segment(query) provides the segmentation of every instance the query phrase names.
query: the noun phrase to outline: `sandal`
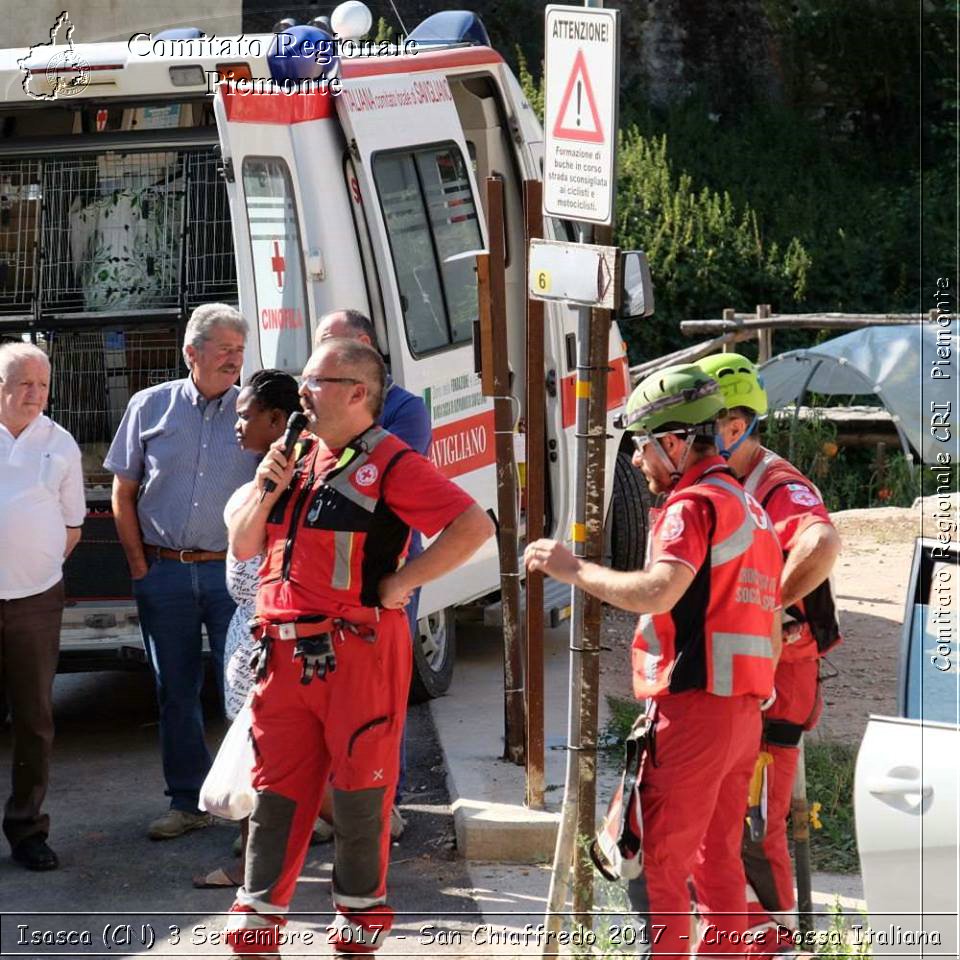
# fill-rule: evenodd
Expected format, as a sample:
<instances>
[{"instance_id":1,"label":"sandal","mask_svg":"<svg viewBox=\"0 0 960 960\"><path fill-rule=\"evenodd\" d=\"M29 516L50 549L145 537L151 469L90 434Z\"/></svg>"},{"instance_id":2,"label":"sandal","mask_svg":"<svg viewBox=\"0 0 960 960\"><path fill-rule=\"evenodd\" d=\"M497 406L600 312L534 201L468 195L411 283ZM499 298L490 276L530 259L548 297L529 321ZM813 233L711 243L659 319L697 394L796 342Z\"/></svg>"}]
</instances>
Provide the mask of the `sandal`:
<instances>
[{"instance_id":1,"label":"sandal","mask_svg":"<svg viewBox=\"0 0 960 960\"><path fill-rule=\"evenodd\" d=\"M194 888L203 889L236 888L243 885L242 877L239 881L231 877L227 871L219 867L206 874L194 876L192 882Z\"/></svg>"}]
</instances>

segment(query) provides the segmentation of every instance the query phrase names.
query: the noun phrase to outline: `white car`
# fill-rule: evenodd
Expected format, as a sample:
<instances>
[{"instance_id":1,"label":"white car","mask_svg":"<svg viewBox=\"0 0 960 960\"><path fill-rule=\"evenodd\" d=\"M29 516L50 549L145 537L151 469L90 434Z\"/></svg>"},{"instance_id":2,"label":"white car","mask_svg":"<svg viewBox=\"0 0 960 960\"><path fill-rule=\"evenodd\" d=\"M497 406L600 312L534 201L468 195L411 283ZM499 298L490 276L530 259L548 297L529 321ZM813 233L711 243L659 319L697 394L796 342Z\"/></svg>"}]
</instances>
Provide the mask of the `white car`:
<instances>
[{"instance_id":1,"label":"white car","mask_svg":"<svg viewBox=\"0 0 960 960\"><path fill-rule=\"evenodd\" d=\"M960 815L960 676L957 618L960 607L960 544L917 539L908 589L900 656L897 717L871 716L858 754L854 794L857 838L869 921L856 936L871 944L874 956L958 957L958 822Z\"/></svg>"}]
</instances>

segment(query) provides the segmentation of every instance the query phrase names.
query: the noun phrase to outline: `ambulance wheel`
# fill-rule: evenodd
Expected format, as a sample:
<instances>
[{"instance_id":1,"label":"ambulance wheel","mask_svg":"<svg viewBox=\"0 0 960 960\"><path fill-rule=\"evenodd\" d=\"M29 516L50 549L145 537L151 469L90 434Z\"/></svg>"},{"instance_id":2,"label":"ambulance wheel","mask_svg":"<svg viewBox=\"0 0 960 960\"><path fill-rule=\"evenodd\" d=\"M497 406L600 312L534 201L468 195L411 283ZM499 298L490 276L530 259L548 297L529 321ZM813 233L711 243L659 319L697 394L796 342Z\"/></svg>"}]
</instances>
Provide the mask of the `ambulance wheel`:
<instances>
[{"instance_id":1,"label":"ambulance wheel","mask_svg":"<svg viewBox=\"0 0 960 960\"><path fill-rule=\"evenodd\" d=\"M418 703L442 696L447 692L452 680L455 656L455 624L454 609L447 608L420 619L418 625L418 636L414 638L414 660L410 696L411 702Z\"/></svg>"},{"instance_id":2,"label":"ambulance wheel","mask_svg":"<svg viewBox=\"0 0 960 960\"><path fill-rule=\"evenodd\" d=\"M617 453L612 497L608 515L608 528L610 535L610 549L611 565L614 569L623 571L642 569L644 560L647 532L647 517L652 498L642 473L632 465L630 452L622 450Z\"/></svg>"}]
</instances>

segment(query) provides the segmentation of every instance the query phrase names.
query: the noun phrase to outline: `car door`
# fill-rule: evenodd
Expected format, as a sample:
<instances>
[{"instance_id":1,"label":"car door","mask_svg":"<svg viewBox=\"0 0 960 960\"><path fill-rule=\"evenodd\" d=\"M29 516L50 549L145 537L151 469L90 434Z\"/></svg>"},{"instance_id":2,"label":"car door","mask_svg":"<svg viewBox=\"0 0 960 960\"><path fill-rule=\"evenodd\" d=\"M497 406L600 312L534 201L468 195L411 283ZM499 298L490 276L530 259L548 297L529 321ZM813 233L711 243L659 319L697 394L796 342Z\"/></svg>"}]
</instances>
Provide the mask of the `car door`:
<instances>
[{"instance_id":1,"label":"car door","mask_svg":"<svg viewBox=\"0 0 960 960\"><path fill-rule=\"evenodd\" d=\"M958 802L960 798L960 727L958 723L958 695L960 675L957 629L958 545L917 539L904 619L897 717L871 716L858 755L854 790L857 835L866 902L870 920L868 929L874 956L957 956L958 896Z\"/></svg>"},{"instance_id":2,"label":"car door","mask_svg":"<svg viewBox=\"0 0 960 960\"><path fill-rule=\"evenodd\" d=\"M224 160L237 266L240 311L252 322L245 352L244 375L261 368L278 368L298 376L311 352L310 317L315 313L307 280L302 233L304 209L292 132L295 102L288 98L257 94L246 97L224 88L214 102ZM316 97L304 102L316 112L320 121L333 114L326 100Z\"/></svg>"}]
</instances>

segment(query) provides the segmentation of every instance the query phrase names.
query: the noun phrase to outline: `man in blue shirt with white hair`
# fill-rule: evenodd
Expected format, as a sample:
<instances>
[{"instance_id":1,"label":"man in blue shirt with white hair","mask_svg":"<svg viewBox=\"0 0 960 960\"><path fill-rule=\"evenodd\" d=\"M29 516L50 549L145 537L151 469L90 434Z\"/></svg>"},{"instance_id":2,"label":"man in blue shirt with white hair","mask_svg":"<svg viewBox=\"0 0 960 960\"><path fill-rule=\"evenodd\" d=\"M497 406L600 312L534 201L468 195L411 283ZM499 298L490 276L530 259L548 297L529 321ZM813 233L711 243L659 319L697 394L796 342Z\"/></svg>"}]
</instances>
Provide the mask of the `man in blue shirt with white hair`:
<instances>
[{"instance_id":1,"label":"man in blue shirt with white hair","mask_svg":"<svg viewBox=\"0 0 960 960\"><path fill-rule=\"evenodd\" d=\"M127 557L147 655L155 677L160 710L160 730L164 773L170 810L150 824L148 835L154 840L169 839L212 823L211 817L198 809L199 790L211 763L205 741L200 693L203 679L202 626L207 633L221 691L225 634L235 608L225 586L226 529L222 517L227 498L254 475L257 456L240 448L235 436L237 386L248 327L240 312L225 304L204 304L194 311L185 330L183 353L190 376L150 387L132 396L104 464L114 475L112 505L119 537Z\"/></svg>"}]
</instances>

